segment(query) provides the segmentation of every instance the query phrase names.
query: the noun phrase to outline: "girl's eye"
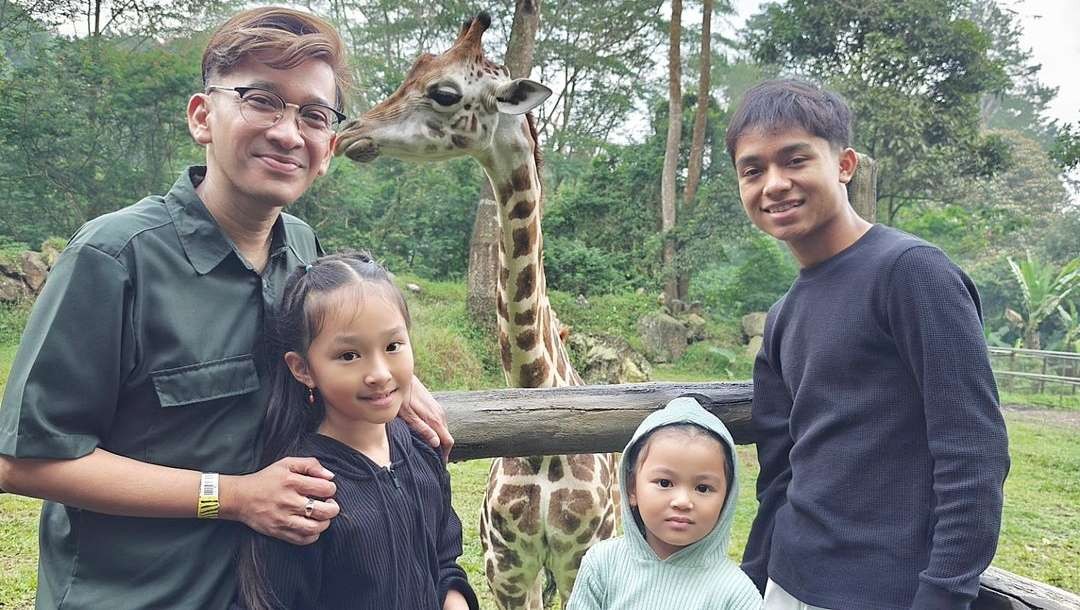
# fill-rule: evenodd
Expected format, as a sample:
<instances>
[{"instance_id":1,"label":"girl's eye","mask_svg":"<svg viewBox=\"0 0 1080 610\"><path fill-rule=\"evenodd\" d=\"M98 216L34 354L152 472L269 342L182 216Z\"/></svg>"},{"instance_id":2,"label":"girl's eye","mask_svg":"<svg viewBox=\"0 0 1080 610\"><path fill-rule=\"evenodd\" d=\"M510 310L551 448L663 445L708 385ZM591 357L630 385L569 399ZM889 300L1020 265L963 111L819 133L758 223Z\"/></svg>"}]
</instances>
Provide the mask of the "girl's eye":
<instances>
[{"instance_id":1,"label":"girl's eye","mask_svg":"<svg viewBox=\"0 0 1080 610\"><path fill-rule=\"evenodd\" d=\"M458 103L462 99L461 95L453 91L441 89L433 89L428 94L431 99L441 106L451 106Z\"/></svg>"},{"instance_id":2,"label":"girl's eye","mask_svg":"<svg viewBox=\"0 0 1080 610\"><path fill-rule=\"evenodd\" d=\"M400 351L403 347L405 343L397 341L399 342L393 342L388 345L386 349L387 352L395 352Z\"/></svg>"},{"instance_id":3,"label":"girl's eye","mask_svg":"<svg viewBox=\"0 0 1080 610\"><path fill-rule=\"evenodd\" d=\"M359 354L355 352L346 352L340 355L340 359L341 359L347 362L360 358Z\"/></svg>"},{"instance_id":4,"label":"girl's eye","mask_svg":"<svg viewBox=\"0 0 1080 610\"><path fill-rule=\"evenodd\" d=\"M696 486L696 491L703 494L709 493L713 490L711 486L704 484L700 484Z\"/></svg>"},{"instance_id":5,"label":"girl's eye","mask_svg":"<svg viewBox=\"0 0 1080 610\"><path fill-rule=\"evenodd\" d=\"M662 488L669 488L673 486L673 484L670 480L666 479L660 479L657 481L657 485Z\"/></svg>"}]
</instances>

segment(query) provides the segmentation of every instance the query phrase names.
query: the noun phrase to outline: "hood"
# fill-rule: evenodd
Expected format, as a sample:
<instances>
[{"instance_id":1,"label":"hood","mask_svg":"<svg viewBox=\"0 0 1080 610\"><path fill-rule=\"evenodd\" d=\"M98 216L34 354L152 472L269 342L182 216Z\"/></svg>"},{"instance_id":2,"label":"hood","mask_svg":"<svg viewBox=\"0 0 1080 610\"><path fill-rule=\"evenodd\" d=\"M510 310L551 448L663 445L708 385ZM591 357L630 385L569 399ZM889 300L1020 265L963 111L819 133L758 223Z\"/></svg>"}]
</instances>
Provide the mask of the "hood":
<instances>
[{"instance_id":1,"label":"hood","mask_svg":"<svg viewBox=\"0 0 1080 610\"><path fill-rule=\"evenodd\" d=\"M732 478L728 483L727 496L717 523L713 530L701 540L673 554L666 559L665 563L693 566L700 565L714 565L717 560L726 557L731 528L734 517L739 485L738 479L739 467L733 439L721 420L704 409L694 398L680 397L671 401L663 408L649 415L639 426L625 448L619 470L621 503L624 534L634 555L646 559L657 561L657 555L648 544L642 531L635 520L629 501L629 491L628 487L630 464L627 458L632 448L648 433L663 426L679 423L695 424L715 433L725 445L731 465Z\"/></svg>"},{"instance_id":2,"label":"hood","mask_svg":"<svg viewBox=\"0 0 1080 610\"><path fill-rule=\"evenodd\" d=\"M376 478L376 473L384 470L365 455L348 445L328 436L313 432L304 441L303 446L304 452L317 458L322 466L339 476L343 476L356 481L362 481ZM412 451L410 433L406 424L396 418L387 424L387 432L390 443L391 466L395 470L404 466L406 461L410 459Z\"/></svg>"}]
</instances>

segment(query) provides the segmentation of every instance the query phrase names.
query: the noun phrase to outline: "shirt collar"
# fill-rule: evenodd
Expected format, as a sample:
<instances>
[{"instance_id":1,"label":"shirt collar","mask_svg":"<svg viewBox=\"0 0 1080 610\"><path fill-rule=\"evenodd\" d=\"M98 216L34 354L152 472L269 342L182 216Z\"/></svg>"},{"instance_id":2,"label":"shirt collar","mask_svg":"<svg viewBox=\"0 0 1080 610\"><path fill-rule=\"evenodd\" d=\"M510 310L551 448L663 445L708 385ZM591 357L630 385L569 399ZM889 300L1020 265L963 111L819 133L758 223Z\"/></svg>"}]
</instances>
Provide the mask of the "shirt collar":
<instances>
[{"instance_id":1,"label":"shirt collar","mask_svg":"<svg viewBox=\"0 0 1080 610\"><path fill-rule=\"evenodd\" d=\"M206 166L190 166L184 171L164 198L165 205L172 218L185 254L195 271L201 275L207 274L231 254L235 254L238 260L242 260L233 243L220 227L194 189L205 178ZM288 247L283 219L280 213L271 230L270 256L274 257Z\"/></svg>"}]
</instances>

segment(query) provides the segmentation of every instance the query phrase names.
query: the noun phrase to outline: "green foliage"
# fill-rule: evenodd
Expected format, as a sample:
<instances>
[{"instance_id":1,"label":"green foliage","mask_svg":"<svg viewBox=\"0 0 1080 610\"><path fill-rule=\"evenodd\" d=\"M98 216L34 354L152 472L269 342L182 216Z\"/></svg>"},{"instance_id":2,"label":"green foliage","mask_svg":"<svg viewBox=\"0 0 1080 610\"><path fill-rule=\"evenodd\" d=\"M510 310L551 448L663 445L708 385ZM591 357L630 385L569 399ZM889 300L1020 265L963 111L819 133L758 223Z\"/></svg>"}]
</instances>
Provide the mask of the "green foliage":
<instances>
[{"instance_id":1,"label":"green foliage","mask_svg":"<svg viewBox=\"0 0 1080 610\"><path fill-rule=\"evenodd\" d=\"M730 263L711 266L697 275L698 281L691 291L692 300L703 302L706 306L721 315L737 316L756 311L767 311L772 304L785 294L798 273L797 265L779 242L764 234L757 233L733 250Z\"/></svg>"},{"instance_id":2,"label":"green foliage","mask_svg":"<svg viewBox=\"0 0 1080 610\"><path fill-rule=\"evenodd\" d=\"M1074 259L1058 269L1051 265L1042 263L1029 255L1018 263L1008 256L1007 262L1021 290L1024 340L1024 347L1030 349L1040 349L1039 327L1049 316L1058 314L1060 306L1074 290L1080 288L1080 257Z\"/></svg>"},{"instance_id":3,"label":"green foliage","mask_svg":"<svg viewBox=\"0 0 1080 610\"><path fill-rule=\"evenodd\" d=\"M1050 156L1057 164L1061 171L1067 172L1080 166L1080 128L1073 124L1065 124L1056 136L1050 150Z\"/></svg>"}]
</instances>

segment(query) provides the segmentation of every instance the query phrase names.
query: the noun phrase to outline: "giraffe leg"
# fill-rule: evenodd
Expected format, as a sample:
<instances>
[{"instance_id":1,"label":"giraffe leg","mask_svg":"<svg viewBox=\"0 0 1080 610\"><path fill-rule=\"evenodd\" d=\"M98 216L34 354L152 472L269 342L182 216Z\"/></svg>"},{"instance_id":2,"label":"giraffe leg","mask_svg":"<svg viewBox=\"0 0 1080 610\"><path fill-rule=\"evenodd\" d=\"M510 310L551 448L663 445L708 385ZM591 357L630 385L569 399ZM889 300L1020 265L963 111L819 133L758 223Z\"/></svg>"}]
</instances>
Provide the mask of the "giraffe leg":
<instances>
[{"instance_id":1,"label":"giraffe leg","mask_svg":"<svg viewBox=\"0 0 1080 610\"><path fill-rule=\"evenodd\" d=\"M493 461L482 514L480 533L484 554L487 580L501 610L542 610L543 570L544 547L542 525L540 521L541 488L532 474L536 471L542 458L500 458Z\"/></svg>"}]
</instances>

